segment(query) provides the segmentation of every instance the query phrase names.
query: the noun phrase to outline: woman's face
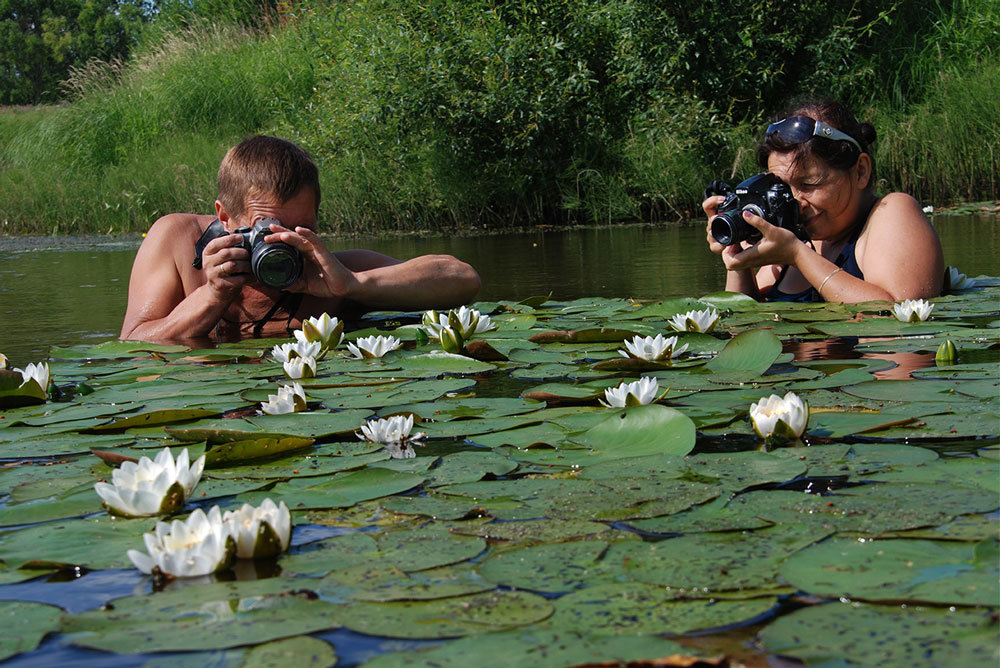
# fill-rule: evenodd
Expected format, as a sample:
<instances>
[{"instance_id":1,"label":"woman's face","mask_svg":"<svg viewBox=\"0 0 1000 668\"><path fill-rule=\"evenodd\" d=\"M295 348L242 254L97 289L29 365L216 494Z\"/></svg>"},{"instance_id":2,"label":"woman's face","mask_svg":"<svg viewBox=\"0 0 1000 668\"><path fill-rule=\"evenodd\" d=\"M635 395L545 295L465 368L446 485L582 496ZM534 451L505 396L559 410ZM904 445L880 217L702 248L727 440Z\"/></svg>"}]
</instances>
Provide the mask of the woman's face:
<instances>
[{"instance_id":1,"label":"woman's face","mask_svg":"<svg viewBox=\"0 0 1000 668\"><path fill-rule=\"evenodd\" d=\"M818 240L835 240L845 235L852 228L860 209L868 178L866 169L867 157L863 155L853 167L846 171L832 168L809 153L799 161L794 160L794 152L784 153L772 152L768 159L768 170L790 185L795 199L799 203L802 220L811 238Z\"/></svg>"}]
</instances>

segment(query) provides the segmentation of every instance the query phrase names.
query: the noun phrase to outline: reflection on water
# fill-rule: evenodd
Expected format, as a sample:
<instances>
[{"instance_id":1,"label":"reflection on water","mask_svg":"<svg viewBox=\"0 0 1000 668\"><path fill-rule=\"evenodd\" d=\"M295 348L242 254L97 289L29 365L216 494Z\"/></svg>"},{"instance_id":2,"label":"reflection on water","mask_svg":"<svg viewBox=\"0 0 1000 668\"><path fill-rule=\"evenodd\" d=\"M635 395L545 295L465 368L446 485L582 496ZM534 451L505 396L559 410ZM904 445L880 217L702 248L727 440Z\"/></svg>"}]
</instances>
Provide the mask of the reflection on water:
<instances>
[{"instance_id":1,"label":"reflection on water","mask_svg":"<svg viewBox=\"0 0 1000 668\"><path fill-rule=\"evenodd\" d=\"M722 289L725 277L721 264L705 246L703 223L699 223L652 227L639 225L473 237L421 237L327 239L331 248L365 247L403 258L430 253L450 253L474 265L480 273L484 284L480 300L508 299L515 300L551 292L554 298L605 297L658 298L676 296L696 296ZM117 338L125 308L129 273L139 239L20 238L0 237L0 349L17 367L44 358L50 345L71 345ZM971 276L996 273L996 258L1000 252L1000 218L994 216L939 216L935 220L947 261Z\"/></svg>"}]
</instances>

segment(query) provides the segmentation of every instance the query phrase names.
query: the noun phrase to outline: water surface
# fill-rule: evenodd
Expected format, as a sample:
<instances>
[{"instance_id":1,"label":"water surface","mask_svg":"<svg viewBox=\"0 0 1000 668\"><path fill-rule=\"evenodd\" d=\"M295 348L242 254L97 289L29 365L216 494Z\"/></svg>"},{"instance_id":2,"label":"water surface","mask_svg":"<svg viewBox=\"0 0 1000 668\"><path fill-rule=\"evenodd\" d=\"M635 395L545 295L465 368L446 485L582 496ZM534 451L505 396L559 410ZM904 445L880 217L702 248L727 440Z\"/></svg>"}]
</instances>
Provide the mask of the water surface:
<instances>
[{"instance_id":1,"label":"water surface","mask_svg":"<svg viewBox=\"0 0 1000 668\"><path fill-rule=\"evenodd\" d=\"M431 253L449 253L474 265L484 280L480 300L519 299L551 292L554 298L605 297L658 298L676 296L696 296L723 289L724 271L717 257L707 250L702 222L653 226L636 225L470 237L443 236L342 239L327 237L327 244L334 249L365 247L402 258ZM126 302L130 267L141 239L97 237L0 238L0 350L18 367L45 357L50 346L95 342L118 336ZM1000 253L1000 218L994 216L953 215L936 217L934 223L944 247L946 261L971 276L996 273L996 258Z\"/></svg>"}]
</instances>

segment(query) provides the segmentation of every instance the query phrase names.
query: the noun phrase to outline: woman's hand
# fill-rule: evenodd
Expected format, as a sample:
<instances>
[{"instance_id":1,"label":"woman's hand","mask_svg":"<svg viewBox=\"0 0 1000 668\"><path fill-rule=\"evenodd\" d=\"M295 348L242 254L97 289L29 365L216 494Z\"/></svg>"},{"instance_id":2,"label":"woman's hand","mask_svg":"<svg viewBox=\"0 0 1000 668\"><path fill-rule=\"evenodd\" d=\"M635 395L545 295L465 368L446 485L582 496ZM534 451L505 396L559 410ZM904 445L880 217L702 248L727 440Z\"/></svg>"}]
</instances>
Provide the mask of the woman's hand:
<instances>
[{"instance_id":1,"label":"woman's hand","mask_svg":"<svg viewBox=\"0 0 1000 668\"><path fill-rule=\"evenodd\" d=\"M796 265L799 252L805 247L792 231L772 225L762 218L748 211L742 211L743 220L761 233L762 238L744 249L738 250L736 246L727 247L727 251L722 253L723 261L729 271L751 270L770 265Z\"/></svg>"},{"instance_id":2,"label":"woman's hand","mask_svg":"<svg viewBox=\"0 0 1000 668\"><path fill-rule=\"evenodd\" d=\"M727 199L722 195L715 195L707 198L703 201L702 206L708 218L708 222L706 228L706 235L710 251L716 254L721 255L727 248L715 240L711 232L711 221L717 214L717 208Z\"/></svg>"}]
</instances>

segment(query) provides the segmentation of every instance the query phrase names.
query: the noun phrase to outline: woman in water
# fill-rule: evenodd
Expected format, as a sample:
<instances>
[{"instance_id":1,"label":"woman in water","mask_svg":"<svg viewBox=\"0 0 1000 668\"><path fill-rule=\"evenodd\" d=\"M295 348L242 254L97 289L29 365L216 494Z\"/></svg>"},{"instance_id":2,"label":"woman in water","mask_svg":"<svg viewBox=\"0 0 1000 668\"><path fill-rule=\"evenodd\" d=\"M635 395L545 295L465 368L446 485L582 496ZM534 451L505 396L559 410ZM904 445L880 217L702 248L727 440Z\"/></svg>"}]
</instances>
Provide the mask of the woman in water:
<instances>
[{"instance_id":1,"label":"woman in water","mask_svg":"<svg viewBox=\"0 0 1000 668\"><path fill-rule=\"evenodd\" d=\"M941 291L944 271L942 248L935 232L914 197L896 191L878 198L873 191L874 162L869 148L877 136L871 123L859 124L849 109L837 101L814 101L794 106L769 126L757 152L758 164L788 184L800 210L800 219L812 242L803 243L789 230L775 226L750 212L742 212L743 219L763 235L759 242L724 246L714 240L709 225L708 240L711 251L720 255L727 269L726 289L769 301L825 301L851 303L873 300L895 301L937 296ZM724 196L709 196L702 205L711 220Z\"/></svg>"}]
</instances>

